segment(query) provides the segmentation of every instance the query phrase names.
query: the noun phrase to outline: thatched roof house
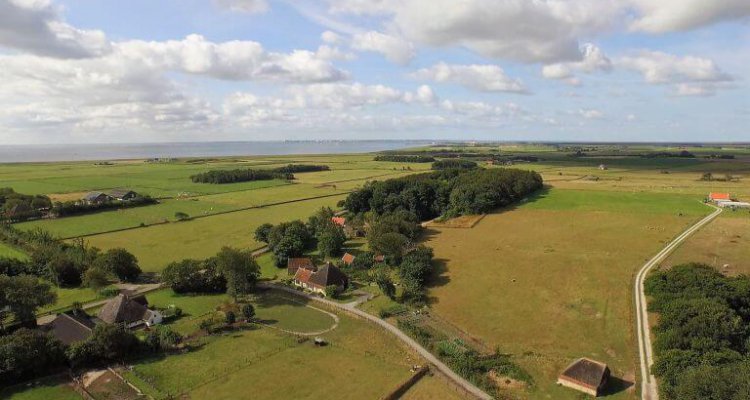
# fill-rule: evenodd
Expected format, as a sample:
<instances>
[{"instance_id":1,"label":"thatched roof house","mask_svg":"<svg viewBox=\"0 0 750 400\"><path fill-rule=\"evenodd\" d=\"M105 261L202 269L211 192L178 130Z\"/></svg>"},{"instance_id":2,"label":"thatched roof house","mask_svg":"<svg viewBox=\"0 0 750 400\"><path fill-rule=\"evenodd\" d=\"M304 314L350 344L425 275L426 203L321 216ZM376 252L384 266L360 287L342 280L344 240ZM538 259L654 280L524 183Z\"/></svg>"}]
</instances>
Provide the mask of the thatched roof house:
<instances>
[{"instance_id":1,"label":"thatched roof house","mask_svg":"<svg viewBox=\"0 0 750 400\"><path fill-rule=\"evenodd\" d=\"M150 326L161 323L163 318L161 314L157 311L148 309L146 300L144 296L138 296L132 297L125 294L120 294L113 298L106 303L99 312L98 317L104 322L110 324L121 323L129 328L138 326L143 324Z\"/></svg>"},{"instance_id":2,"label":"thatched roof house","mask_svg":"<svg viewBox=\"0 0 750 400\"><path fill-rule=\"evenodd\" d=\"M571 388L591 395L596 397L601 394L609 379L610 375L610 370L606 364L586 358L581 358L570 364L559 377L557 383L563 386Z\"/></svg>"},{"instance_id":3,"label":"thatched roof house","mask_svg":"<svg viewBox=\"0 0 750 400\"><path fill-rule=\"evenodd\" d=\"M42 329L50 333L64 344L69 345L76 342L84 341L90 336L95 324L86 314L81 311L77 313L69 311L64 313L58 314L54 320L42 326Z\"/></svg>"},{"instance_id":4,"label":"thatched roof house","mask_svg":"<svg viewBox=\"0 0 750 400\"><path fill-rule=\"evenodd\" d=\"M119 201L126 201L131 200L137 197L137 193L131 190L123 189L114 189L109 192L109 196Z\"/></svg>"},{"instance_id":5,"label":"thatched roof house","mask_svg":"<svg viewBox=\"0 0 750 400\"><path fill-rule=\"evenodd\" d=\"M112 200L112 197L104 193L100 192L88 192L82 199L83 202L87 204L99 204L107 202Z\"/></svg>"}]
</instances>

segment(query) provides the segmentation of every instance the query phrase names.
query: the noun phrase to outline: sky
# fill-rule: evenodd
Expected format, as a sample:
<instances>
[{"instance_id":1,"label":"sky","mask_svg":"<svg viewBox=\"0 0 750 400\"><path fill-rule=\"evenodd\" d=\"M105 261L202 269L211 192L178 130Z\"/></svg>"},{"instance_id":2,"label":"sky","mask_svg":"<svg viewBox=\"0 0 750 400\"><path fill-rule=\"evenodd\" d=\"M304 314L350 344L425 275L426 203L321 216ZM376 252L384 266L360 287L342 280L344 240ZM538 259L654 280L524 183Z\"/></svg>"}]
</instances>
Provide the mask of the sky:
<instances>
[{"instance_id":1,"label":"sky","mask_svg":"<svg viewBox=\"0 0 750 400\"><path fill-rule=\"evenodd\" d=\"M522 141L606 141L727 142L750 141L750 0L156 0L0 0L0 144L28 144L330 139L428 139Z\"/></svg>"}]
</instances>

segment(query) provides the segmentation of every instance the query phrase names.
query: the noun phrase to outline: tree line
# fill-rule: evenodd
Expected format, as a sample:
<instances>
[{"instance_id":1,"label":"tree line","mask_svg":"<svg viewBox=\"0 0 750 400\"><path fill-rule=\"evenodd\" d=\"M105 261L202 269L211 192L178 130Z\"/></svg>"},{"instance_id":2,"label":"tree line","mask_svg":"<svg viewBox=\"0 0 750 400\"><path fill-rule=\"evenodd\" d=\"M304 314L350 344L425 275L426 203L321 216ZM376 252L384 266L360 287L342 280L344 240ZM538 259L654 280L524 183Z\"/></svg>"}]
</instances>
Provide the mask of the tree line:
<instances>
[{"instance_id":1,"label":"tree line","mask_svg":"<svg viewBox=\"0 0 750 400\"><path fill-rule=\"evenodd\" d=\"M285 166L271 169L244 169L222 170L213 170L197 174L191 176L191 180L196 183L224 184L251 181L271 180L275 179L294 180L294 173L322 171L331 170L327 165L301 165L290 164Z\"/></svg>"},{"instance_id":2,"label":"tree line","mask_svg":"<svg viewBox=\"0 0 750 400\"><path fill-rule=\"evenodd\" d=\"M0 188L0 220L14 221L15 222L38 218L42 216L44 212L52 207L52 203L49 197L42 195L27 195L15 192L13 188Z\"/></svg>"},{"instance_id":3,"label":"tree line","mask_svg":"<svg viewBox=\"0 0 750 400\"><path fill-rule=\"evenodd\" d=\"M654 344L656 358L652 371L660 380L660 391L663 399L696 400L737 400L750 398L750 318L750 276L727 277L705 264L690 263L676 266L669 270L656 272L647 278L645 284L646 294L651 297L648 310L659 313L659 322L654 329L656 337Z\"/></svg>"},{"instance_id":4,"label":"tree line","mask_svg":"<svg viewBox=\"0 0 750 400\"><path fill-rule=\"evenodd\" d=\"M461 169L473 169L478 167L477 163L473 161L469 160L461 159L447 159L445 160L440 160L433 163L431 167L432 170Z\"/></svg>"},{"instance_id":5,"label":"tree line","mask_svg":"<svg viewBox=\"0 0 750 400\"><path fill-rule=\"evenodd\" d=\"M342 206L354 214L369 212L383 214L399 210L408 211L416 216L418 220L423 221L442 216L450 217L467 214L480 214L515 202L542 188L543 184L541 176L537 172L514 169L488 169L462 170L450 169L441 171L386 180L369 182L362 188L353 192L342 202Z\"/></svg>"},{"instance_id":6,"label":"tree line","mask_svg":"<svg viewBox=\"0 0 750 400\"><path fill-rule=\"evenodd\" d=\"M78 201L55 202L51 209L51 213L55 216L62 217L86 214L101 211L130 208L143 206L157 204L157 200L147 195L139 195L127 201L112 200L99 203L86 203Z\"/></svg>"},{"instance_id":7,"label":"tree line","mask_svg":"<svg viewBox=\"0 0 750 400\"><path fill-rule=\"evenodd\" d=\"M379 155L374 158L374 161L398 162L407 163L425 163L434 162L435 158L431 156L425 155L412 155L390 154L382 154L384 155Z\"/></svg>"}]
</instances>

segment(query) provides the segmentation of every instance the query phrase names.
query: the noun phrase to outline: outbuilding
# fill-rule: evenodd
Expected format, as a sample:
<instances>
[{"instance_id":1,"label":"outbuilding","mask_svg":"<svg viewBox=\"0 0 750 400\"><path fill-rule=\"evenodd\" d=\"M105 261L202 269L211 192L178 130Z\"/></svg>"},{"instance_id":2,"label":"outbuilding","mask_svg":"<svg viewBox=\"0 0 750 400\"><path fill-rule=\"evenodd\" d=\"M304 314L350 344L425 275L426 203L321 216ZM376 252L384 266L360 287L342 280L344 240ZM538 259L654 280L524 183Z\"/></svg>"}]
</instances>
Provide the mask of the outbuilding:
<instances>
[{"instance_id":1,"label":"outbuilding","mask_svg":"<svg viewBox=\"0 0 750 400\"><path fill-rule=\"evenodd\" d=\"M109 196L114 199L120 201L127 201L135 199L138 195L137 193L131 190L123 189L114 189L110 191Z\"/></svg>"},{"instance_id":2,"label":"outbuilding","mask_svg":"<svg viewBox=\"0 0 750 400\"><path fill-rule=\"evenodd\" d=\"M96 205L104 203L112 200L112 197L102 192L88 192L81 200L86 204L92 205Z\"/></svg>"},{"instance_id":3,"label":"outbuilding","mask_svg":"<svg viewBox=\"0 0 750 400\"><path fill-rule=\"evenodd\" d=\"M580 358L569 365L558 378L557 382L558 384L596 397L603 393L603 391L610 377L610 370L606 364L586 358Z\"/></svg>"},{"instance_id":4,"label":"outbuilding","mask_svg":"<svg viewBox=\"0 0 750 400\"><path fill-rule=\"evenodd\" d=\"M307 257L300 257L298 258L289 258L287 264L288 274L294 276L297 272L297 270L301 268L306 269L313 271L317 270L311 258Z\"/></svg>"}]
</instances>

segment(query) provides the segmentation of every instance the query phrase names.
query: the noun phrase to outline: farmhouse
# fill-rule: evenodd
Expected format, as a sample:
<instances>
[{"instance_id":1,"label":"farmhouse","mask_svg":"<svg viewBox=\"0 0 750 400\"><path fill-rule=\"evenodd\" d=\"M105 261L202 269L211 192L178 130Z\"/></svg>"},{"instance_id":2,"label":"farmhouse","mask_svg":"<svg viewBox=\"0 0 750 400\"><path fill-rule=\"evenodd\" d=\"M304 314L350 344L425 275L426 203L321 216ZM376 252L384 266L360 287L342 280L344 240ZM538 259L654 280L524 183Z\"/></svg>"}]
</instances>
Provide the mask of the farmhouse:
<instances>
[{"instance_id":1,"label":"farmhouse","mask_svg":"<svg viewBox=\"0 0 750 400\"><path fill-rule=\"evenodd\" d=\"M731 201L731 198L729 193L721 193L713 192L709 194L709 200L714 202L727 201Z\"/></svg>"},{"instance_id":2,"label":"farmhouse","mask_svg":"<svg viewBox=\"0 0 750 400\"><path fill-rule=\"evenodd\" d=\"M318 293L325 294L325 290L327 286L335 285L339 291L345 290L348 285L348 277L337 267L329 263L315 271L302 268L298 269L294 278L294 284L299 287Z\"/></svg>"},{"instance_id":3,"label":"farmhouse","mask_svg":"<svg viewBox=\"0 0 750 400\"><path fill-rule=\"evenodd\" d=\"M90 336L92 331L96 324L91 319L88 315L81 311L77 312L69 311L64 313L58 314L54 320L42 326L41 329L48 332L65 345L69 345L76 342L84 341Z\"/></svg>"},{"instance_id":4,"label":"farmhouse","mask_svg":"<svg viewBox=\"0 0 750 400\"><path fill-rule=\"evenodd\" d=\"M100 192L89 192L81 199L83 203L91 205L95 205L104 203L112 200L112 197L104 193Z\"/></svg>"},{"instance_id":5,"label":"farmhouse","mask_svg":"<svg viewBox=\"0 0 750 400\"><path fill-rule=\"evenodd\" d=\"M344 264L349 265L351 265L354 261L356 257L353 255L349 253L345 253L341 260Z\"/></svg>"},{"instance_id":6,"label":"farmhouse","mask_svg":"<svg viewBox=\"0 0 750 400\"><path fill-rule=\"evenodd\" d=\"M587 358L581 358L569 365L559 377L557 383L560 385L586 393L596 397L601 394L608 381L610 375L610 371L607 365Z\"/></svg>"},{"instance_id":7,"label":"farmhouse","mask_svg":"<svg viewBox=\"0 0 750 400\"><path fill-rule=\"evenodd\" d=\"M312 259L305 257L301 258L289 258L287 263L288 275L295 275L300 268L306 269L314 271L317 270L312 260Z\"/></svg>"},{"instance_id":8,"label":"farmhouse","mask_svg":"<svg viewBox=\"0 0 750 400\"><path fill-rule=\"evenodd\" d=\"M156 325L162 322L163 316L159 311L151 310L147 307L148 303L144 296L131 296L127 294L120 294L106 303L99 312L98 317L104 322L109 324L122 323L128 328L133 328L142 325L151 326Z\"/></svg>"},{"instance_id":9,"label":"farmhouse","mask_svg":"<svg viewBox=\"0 0 750 400\"><path fill-rule=\"evenodd\" d=\"M109 196L114 199L118 201L128 201L134 199L139 195L137 193L131 190L123 189L114 189L109 192Z\"/></svg>"}]
</instances>

